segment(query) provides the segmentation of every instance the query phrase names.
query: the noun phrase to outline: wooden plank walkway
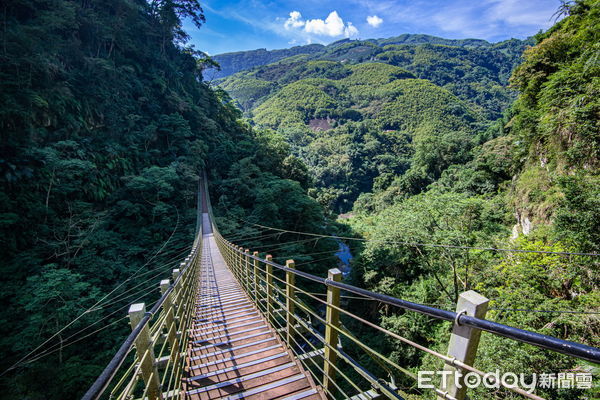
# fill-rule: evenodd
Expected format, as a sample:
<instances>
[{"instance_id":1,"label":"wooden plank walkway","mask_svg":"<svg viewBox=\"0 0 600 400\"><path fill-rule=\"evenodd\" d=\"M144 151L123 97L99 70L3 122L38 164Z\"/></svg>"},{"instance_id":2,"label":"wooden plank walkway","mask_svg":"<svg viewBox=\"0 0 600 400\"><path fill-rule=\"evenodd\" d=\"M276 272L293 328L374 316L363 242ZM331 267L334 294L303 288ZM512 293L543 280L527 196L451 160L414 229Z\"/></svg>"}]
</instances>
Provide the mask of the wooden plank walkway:
<instances>
[{"instance_id":1,"label":"wooden plank walkway","mask_svg":"<svg viewBox=\"0 0 600 400\"><path fill-rule=\"evenodd\" d=\"M308 374L293 357L242 289L227 266L218 249L210 227L208 215L203 214L203 246L200 289L197 298L195 319L190 334L190 341L186 363L186 372L183 384L183 399L245 399L262 400L273 399L298 400L324 399Z\"/></svg>"}]
</instances>

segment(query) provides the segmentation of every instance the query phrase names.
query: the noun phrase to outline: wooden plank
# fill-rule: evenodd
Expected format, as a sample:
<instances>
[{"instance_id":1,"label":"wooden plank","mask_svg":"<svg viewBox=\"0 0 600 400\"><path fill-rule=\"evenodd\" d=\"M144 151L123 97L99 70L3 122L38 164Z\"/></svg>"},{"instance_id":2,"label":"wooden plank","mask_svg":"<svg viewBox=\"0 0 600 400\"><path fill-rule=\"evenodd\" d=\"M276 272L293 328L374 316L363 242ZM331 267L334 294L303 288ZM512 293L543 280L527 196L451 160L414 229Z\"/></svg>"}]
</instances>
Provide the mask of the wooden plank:
<instances>
[{"instance_id":1,"label":"wooden plank","mask_svg":"<svg viewBox=\"0 0 600 400\"><path fill-rule=\"evenodd\" d=\"M200 277L200 287L196 297L194 323L188 334L189 338L184 375L182 379L183 398L200 400L221 398L262 400L271 399L284 399L293 400L323 398L306 372L280 340L273 329L258 311L255 301L250 299L227 266L216 245L214 237L211 233L203 236L204 249ZM251 289L258 286L254 281L258 271L247 271L241 270L237 273L244 281L250 276L255 275L248 286ZM250 263L242 256L239 268L255 267L254 263Z\"/></svg>"}]
</instances>

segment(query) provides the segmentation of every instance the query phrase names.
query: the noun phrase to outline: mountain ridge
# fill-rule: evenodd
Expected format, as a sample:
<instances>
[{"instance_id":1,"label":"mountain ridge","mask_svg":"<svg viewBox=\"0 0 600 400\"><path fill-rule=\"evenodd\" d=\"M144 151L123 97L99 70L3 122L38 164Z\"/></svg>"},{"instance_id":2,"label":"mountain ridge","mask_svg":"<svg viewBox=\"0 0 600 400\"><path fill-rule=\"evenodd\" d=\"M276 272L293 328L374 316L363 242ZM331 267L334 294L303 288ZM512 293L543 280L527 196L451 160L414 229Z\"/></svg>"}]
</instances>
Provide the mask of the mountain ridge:
<instances>
[{"instance_id":1,"label":"mountain ridge","mask_svg":"<svg viewBox=\"0 0 600 400\"><path fill-rule=\"evenodd\" d=\"M434 44L469 48L498 46L507 42L520 41L533 44L531 37L523 40L513 38L497 42L491 42L481 39L470 38L460 39L448 39L436 36L424 34L412 34L407 33L387 38L357 39L342 39L326 45L320 44L309 44L287 48L269 50L262 48L252 50L229 52L217 54L210 57L220 65L220 69L209 69L205 71L206 80L221 79L247 69L273 63L288 57L302 54L309 55L316 55L320 52L350 43L370 43L380 46L405 44L409 45Z\"/></svg>"}]
</instances>

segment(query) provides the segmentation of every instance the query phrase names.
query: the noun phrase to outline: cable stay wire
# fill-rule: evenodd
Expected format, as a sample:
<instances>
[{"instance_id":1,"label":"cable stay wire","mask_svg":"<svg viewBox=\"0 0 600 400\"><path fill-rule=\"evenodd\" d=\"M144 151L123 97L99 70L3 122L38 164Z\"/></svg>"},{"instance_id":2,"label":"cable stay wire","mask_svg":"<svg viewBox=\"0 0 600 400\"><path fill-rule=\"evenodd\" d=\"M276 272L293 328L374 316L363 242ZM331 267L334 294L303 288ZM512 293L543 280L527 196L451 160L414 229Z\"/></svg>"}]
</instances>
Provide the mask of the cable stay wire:
<instances>
[{"instance_id":1,"label":"cable stay wire","mask_svg":"<svg viewBox=\"0 0 600 400\"><path fill-rule=\"evenodd\" d=\"M171 261L158 267L152 269L143 274L138 275L138 277L146 274L150 272L160 271L151 277L139 283L114 297L110 298L106 298L105 301L110 299L111 301L110 303L100 304L95 308L89 311L92 312L101 309L115 302L120 301L119 298L137 288L138 287L156 279L158 277L165 274L165 272L173 266L179 264L180 258Z\"/></svg>"},{"instance_id":2,"label":"cable stay wire","mask_svg":"<svg viewBox=\"0 0 600 400\"><path fill-rule=\"evenodd\" d=\"M39 353L37 353L34 357L36 360L41 358L54 352L52 350L58 347L64 348L66 343L70 339L79 335L90 328L105 320L109 318L115 314L129 307L129 304L120 306L104 317L99 319L69 336L60 342L55 344L51 345L43 351ZM132 301L138 301L149 295L155 291L156 287L154 284L150 289L147 287L126 297L137 297ZM112 325L113 323L109 324Z\"/></svg>"},{"instance_id":3,"label":"cable stay wire","mask_svg":"<svg viewBox=\"0 0 600 400\"><path fill-rule=\"evenodd\" d=\"M90 311L91 312L97 311L101 309L107 308L118 303L129 299L132 297L139 296L133 301L137 301L149 295L156 290L159 289L155 283L146 286L141 289L127 295L129 292L143 284L156 279L155 278L165 273L164 269L157 274L111 299L111 302L103 304ZM45 355L45 353L55 347L60 346L65 347L65 343L71 338L78 335L93 326L105 320L123 309L128 307L130 305L126 305L120 307L106 316L97 320L89 325L72 334L61 342L50 346L50 348L36 354L34 358L37 360ZM169 267L179 263L179 258L174 262L169 262L171 263L161 265L161 267ZM138 275L138 277L156 270L158 268L155 268L145 273Z\"/></svg>"},{"instance_id":4,"label":"cable stay wire","mask_svg":"<svg viewBox=\"0 0 600 400\"><path fill-rule=\"evenodd\" d=\"M270 231L270 229L262 229L258 232L256 232L245 234L234 235L227 237L227 240L231 241L232 240L249 239L253 239L269 236L279 235L283 234L280 232L270 233L271 234L264 233ZM255 233L259 233L258 235Z\"/></svg>"},{"instance_id":5,"label":"cable stay wire","mask_svg":"<svg viewBox=\"0 0 600 400\"><path fill-rule=\"evenodd\" d=\"M336 253L340 250L329 250L331 251L326 251L307 253L298 253L286 255L272 255L274 259L293 259L299 257L305 257L317 255L330 254L335 255L332 253Z\"/></svg>"},{"instance_id":6,"label":"cable stay wire","mask_svg":"<svg viewBox=\"0 0 600 400\"><path fill-rule=\"evenodd\" d=\"M128 306L121 306L109 314L102 318L97 320L85 327L72 334L58 343L53 344L41 349L43 351L36 352L34 356L27 361L24 362L24 364L28 364L32 362L31 360L36 360L46 356L52 353L54 349L60 348L64 348L67 343L70 344L69 340L80 335L82 333L101 322L111 317L115 314L121 311ZM121 320L126 317L121 317L117 320Z\"/></svg>"},{"instance_id":7,"label":"cable stay wire","mask_svg":"<svg viewBox=\"0 0 600 400\"><path fill-rule=\"evenodd\" d=\"M245 244L253 242L251 241L259 240L263 240L268 238L275 237L277 236L277 240L279 240L281 236L285 234L284 232L277 232L269 234L268 234L251 237L245 238L239 243ZM230 242L232 241L228 239ZM232 239L235 240L237 239Z\"/></svg>"},{"instance_id":8,"label":"cable stay wire","mask_svg":"<svg viewBox=\"0 0 600 400\"><path fill-rule=\"evenodd\" d=\"M112 298L110 302L100 305L91 311L92 312L107 308L115 304L119 303L132 297L140 293L147 291L149 293L154 290L160 289L156 283L155 279L165 273L160 271L159 273L143 282L133 287L125 292L114 298ZM147 285L133 293L129 293L141 285L145 285L143 284ZM152 285L147 283L153 281Z\"/></svg>"},{"instance_id":9,"label":"cable stay wire","mask_svg":"<svg viewBox=\"0 0 600 400\"><path fill-rule=\"evenodd\" d=\"M327 260L338 256L334 255L336 254L313 260L309 261L305 261L300 263L295 264L296 267L303 265L305 265Z\"/></svg>"},{"instance_id":10,"label":"cable stay wire","mask_svg":"<svg viewBox=\"0 0 600 400\"><path fill-rule=\"evenodd\" d=\"M493 308L488 308L488 311L496 311L519 312L542 313L586 314L589 315L600 315L600 311L593 311L587 310L583 311L569 310L551 310L529 309L521 309L499 308ZM340 299L341 298L356 300L381 301L380 300L373 298L361 296L356 296L340 295ZM419 302L419 304L443 309L449 307L446 305L435 304L427 303L423 303ZM328 295L325 293L305 292L310 295L317 296L325 297Z\"/></svg>"},{"instance_id":11,"label":"cable stay wire","mask_svg":"<svg viewBox=\"0 0 600 400\"><path fill-rule=\"evenodd\" d=\"M82 340L110 327L123 320L129 317L125 316L114 321L100 328L99 328L92 332L69 343L65 344L54 350L40 356L36 356L35 358L25 361L24 364L30 364L35 362L47 356L63 349Z\"/></svg>"},{"instance_id":12,"label":"cable stay wire","mask_svg":"<svg viewBox=\"0 0 600 400\"><path fill-rule=\"evenodd\" d=\"M311 238L309 239L302 239L285 242L277 243L276 246L271 248L267 250L261 250L261 252L271 253L272 251L283 249L290 245L306 243L310 243L311 242L316 241L315 245L313 246L316 246L317 242L323 238ZM274 244L271 244L267 245L263 245L254 247L252 250L260 249L266 247L272 246Z\"/></svg>"},{"instance_id":13,"label":"cable stay wire","mask_svg":"<svg viewBox=\"0 0 600 400\"><path fill-rule=\"evenodd\" d=\"M366 242L375 242L401 245L411 247L427 247L452 249L490 251L495 252L524 253L545 254L565 256L583 256L600 257L600 253L577 252L534 250L516 249L485 247L458 245L453 245L429 243L411 242L397 241L382 239L374 239L350 237L329 235L306 232L288 230L265 226L247 221L240 220L248 224L271 229L282 232L324 238L330 238L340 240L344 240Z\"/></svg>"},{"instance_id":14,"label":"cable stay wire","mask_svg":"<svg viewBox=\"0 0 600 400\"><path fill-rule=\"evenodd\" d=\"M42 347L80 319L87 314L97 306L140 272L143 268L151 263L163 250L173 238L179 227L180 215L177 207L174 207L177 215L177 218L175 226L172 232L168 238L154 254L141 266L128 277L120 283L90 307L83 312L52 335L39 345L17 361L0 374L0 378L8 372L14 369Z\"/></svg>"},{"instance_id":15,"label":"cable stay wire","mask_svg":"<svg viewBox=\"0 0 600 400\"><path fill-rule=\"evenodd\" d=\"M586 311L564 310L550 310L528 309L517 309L495 308L489 308L489 310L497 311L514 312L518 312L541 313L550 313L573 314L583 314L596 315L600 315L600 311Z\"/></svg>"}]
</instances>

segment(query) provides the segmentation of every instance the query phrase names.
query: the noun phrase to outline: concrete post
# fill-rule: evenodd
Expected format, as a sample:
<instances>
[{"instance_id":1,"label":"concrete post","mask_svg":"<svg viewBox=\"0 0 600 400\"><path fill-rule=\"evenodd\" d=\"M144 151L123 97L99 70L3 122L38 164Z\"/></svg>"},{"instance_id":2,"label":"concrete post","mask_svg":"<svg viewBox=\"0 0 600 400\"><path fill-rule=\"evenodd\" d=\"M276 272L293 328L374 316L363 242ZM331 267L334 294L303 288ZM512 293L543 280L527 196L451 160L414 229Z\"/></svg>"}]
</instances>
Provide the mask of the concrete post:
<instances>
[{"instance_id":1,"label":"concrete post","mask_svg":"<svg viewBox=\"0 0 600 400\"><path fill-rule=\"evenodd\" d=\"M152 344L148 324L146 324L138 336L135 340L136 353L138 361L141 365L140 369L145 383L148 388L148 395L150 400L158 399L162 399L162 392ZM143 318L146 312L145 303L138 303L130 305L129 314L131 328L134 330ZM145 352L148 351L148 355L144 357Z\"/></svg>"},{"instance_id":2,"label":"concrete post","mask_svg":"<svg viewBox=\"0 0 600 400\"><path fill-rule=\"evenodd\" d=\"M448 356L453 357L469 365L473 365L475 358L480 338L481 330L457 324L455 321L450 339L448 351ZM476 292L472 290L461 293L457 302L456 312L460 314L471 316L479 318L484 318L487 311L489 300ZM459 368L446 364L443 371L451 371L451 374L443 375L440 389L458 400L464 400L467 388L461 375L465 373ZM458 381L455 378L457 373L460 373ZM444 399L438 395L438 399ZM458 382L458 386L454 383Z\"/></svg>"}]
</instances>

